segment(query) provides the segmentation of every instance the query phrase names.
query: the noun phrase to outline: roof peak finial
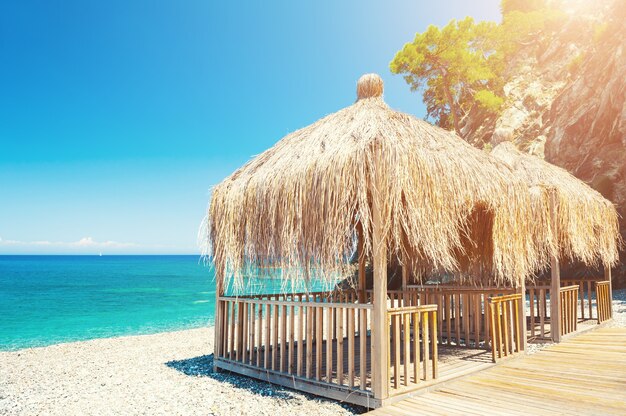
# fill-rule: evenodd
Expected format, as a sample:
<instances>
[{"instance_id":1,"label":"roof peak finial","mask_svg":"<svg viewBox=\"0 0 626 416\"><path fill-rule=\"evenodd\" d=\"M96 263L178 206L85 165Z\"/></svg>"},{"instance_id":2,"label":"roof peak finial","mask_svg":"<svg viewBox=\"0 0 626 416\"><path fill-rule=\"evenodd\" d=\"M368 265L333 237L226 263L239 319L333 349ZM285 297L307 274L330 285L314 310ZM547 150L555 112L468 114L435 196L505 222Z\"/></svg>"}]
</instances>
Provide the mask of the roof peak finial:
<instances>
[{"instance_id":1,"label":"roof peak finial","mask_svg":"<svg viewBox=\"0 0 626 416\"><path fill-rule=\"evenodd\" d=\"M369 73L361 76L357 82L357 100L369 98L382 97L384 88L384 84L382 78L377 74L373 73Z\"/></svg>"}]
</instances>

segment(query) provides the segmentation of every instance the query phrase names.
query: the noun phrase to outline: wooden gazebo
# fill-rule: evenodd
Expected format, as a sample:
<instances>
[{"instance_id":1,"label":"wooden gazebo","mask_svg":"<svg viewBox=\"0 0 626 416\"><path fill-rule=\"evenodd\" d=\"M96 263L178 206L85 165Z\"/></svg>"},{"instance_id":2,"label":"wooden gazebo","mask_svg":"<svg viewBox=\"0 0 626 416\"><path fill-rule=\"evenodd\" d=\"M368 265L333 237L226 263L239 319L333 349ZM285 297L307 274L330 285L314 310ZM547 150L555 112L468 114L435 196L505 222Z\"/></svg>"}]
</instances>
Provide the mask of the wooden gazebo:
<instances>
[{"instance_id":1,"label":"wooden gazebo","mask_svg":"<svg viewBox=\"0 0 626 416\"><path fill-rule=\"evenodd\" d=\"M218 369L232 371L311 393L375 408L436 383L492 364L490 360L525 349L524 283L556 253L550 234L550 211L537 209L542 202L533 197L527 182L505 164L450 133L411 116L391 110L383 100L383 83L379 76L370 73L358 79L356 103L291 134L229 176L213 190L209 213L208 238L217 281L214 366ZM287 289L303 282L323 281L327 290L250 294L245 277L252 274L258 279L269 276L284 278ZM456 362L460 350L476 352ZM426 284L434 276L443 284ZM387 286L399 276L398 288ZM440 361L440 353L450 358Z\"/></svg>"}]
</instances>

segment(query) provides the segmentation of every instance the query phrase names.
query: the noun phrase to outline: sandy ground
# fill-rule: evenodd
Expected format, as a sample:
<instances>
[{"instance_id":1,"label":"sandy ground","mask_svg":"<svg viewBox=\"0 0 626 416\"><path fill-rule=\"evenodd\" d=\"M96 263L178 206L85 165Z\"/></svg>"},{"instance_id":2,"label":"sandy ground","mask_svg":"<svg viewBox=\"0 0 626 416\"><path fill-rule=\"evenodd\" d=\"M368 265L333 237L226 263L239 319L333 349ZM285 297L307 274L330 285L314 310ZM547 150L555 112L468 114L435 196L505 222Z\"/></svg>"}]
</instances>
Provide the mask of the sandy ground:
<instances>
[{"instance_id":1,"label":"sandy ground","mask_svg":"<svg viewBox=\"0 0 626 416\"><path fill-rule=\"evenodd\" d=\"M112 338L72 343L0 353L0 415L241 415L309 415L307 416L360 414L363 410L236 375L212 372L213 328L198 329L149 335ZM609 325L626 326L626 290L614 291L614 321Z\"/></svg>"}]
</instances>

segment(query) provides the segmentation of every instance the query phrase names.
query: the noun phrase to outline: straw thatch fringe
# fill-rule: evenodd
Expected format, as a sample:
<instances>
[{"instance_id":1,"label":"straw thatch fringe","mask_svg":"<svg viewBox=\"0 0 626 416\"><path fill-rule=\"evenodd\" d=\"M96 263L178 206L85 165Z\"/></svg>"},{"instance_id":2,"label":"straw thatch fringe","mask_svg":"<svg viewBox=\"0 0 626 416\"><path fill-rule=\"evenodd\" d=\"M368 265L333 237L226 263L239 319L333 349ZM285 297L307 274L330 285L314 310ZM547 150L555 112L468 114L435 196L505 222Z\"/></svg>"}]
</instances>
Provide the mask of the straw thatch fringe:
<instances>
[{"instance_id":1,"label":"straw thatch fringe","mask_svg":"<svg viewBox=\"0 0 626 416\"><path fill-rule=\"evenodd\" d=\"M533 209L538 222L535 227L538 239L546 235L545 240L551 250L558 258L577 259L590 266L606 265L613 266L618 262L618 248L621 243L621 238L619 232L618 215L614 205L600 194L565 170L538 158L521 152L512 143L506 142L500 144L493 149L492 154L513 169L514 173L535 188L531 194L533 199ZM549 217L551 198L556 208L556 232L552 227Z\"/></svg>"},{"instance_id":2,"label":"straw thatch fringe","mask_svg":"<svg viewBox=\"0 0 626 416\"><path fill-rule=\"evenodd\" d=\"M219 277L241 283L241 277L250 268L265 270L269 267L280 267L286 279L308 279L312 274L329 281L351 274L349 259L355 247L355 230L358 223L363 225L364 251L370 257L372 252L372 202L377 197L380 204L383 228L383 240L392 255L415 270L473 270L477 265L492 272L497 282L515 285L540 267L549 254L545 244L533 239L544 230L535 220L527 185L512 174L509 169L485 153L474 148L453 134L409 115L393 111L382 101L382 80L370 75L358 88L359 100L354 104L288 136L232 174L213 190L208 216L208 246Z\"/></svg>"}]
</instances>

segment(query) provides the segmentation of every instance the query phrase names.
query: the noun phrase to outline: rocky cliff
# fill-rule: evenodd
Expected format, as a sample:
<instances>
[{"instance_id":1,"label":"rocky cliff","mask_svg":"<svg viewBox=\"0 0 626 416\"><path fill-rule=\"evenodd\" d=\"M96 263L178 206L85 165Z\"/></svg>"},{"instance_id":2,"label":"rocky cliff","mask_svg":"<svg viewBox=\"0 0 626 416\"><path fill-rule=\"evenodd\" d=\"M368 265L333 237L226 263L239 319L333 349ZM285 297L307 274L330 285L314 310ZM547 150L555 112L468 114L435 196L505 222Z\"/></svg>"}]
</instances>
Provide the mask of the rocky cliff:
<instances>
[{"instance_id":1,"label":"rocky cliff","mask_svg":"<svg viewBox=\"0 0 626 416\"><path fill-rule=\"evenodd\" d=\"M485 118L478 110L471 112L463 121L463 133L467 140L478 146L490 147L506 140L512 141L521 149L541 157L566 169L595 188L616 204L620 213L622 235L626 236L626 0L596 0L570 1L566 5L563 21L555 33L537 37L537 41L523 47L508 69L508 81L504 88L506 99L505 107L498 117ZM614 271L617 283L626 284L626 255L622 252L622 264Z\"/></svg>"}]
</instances>

